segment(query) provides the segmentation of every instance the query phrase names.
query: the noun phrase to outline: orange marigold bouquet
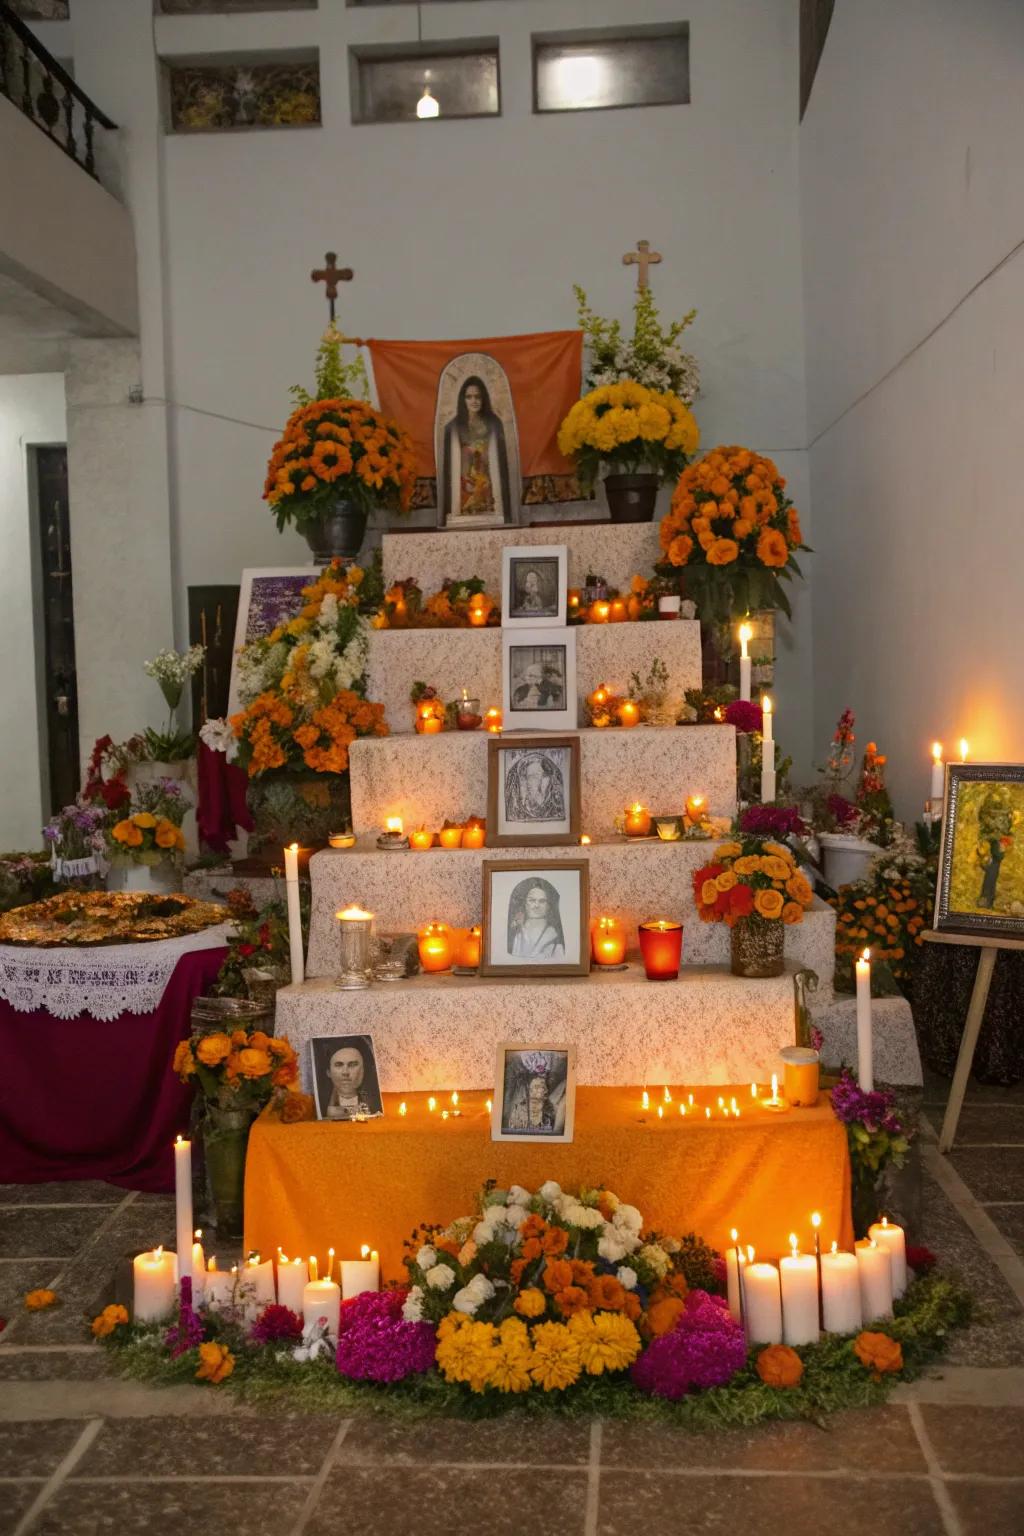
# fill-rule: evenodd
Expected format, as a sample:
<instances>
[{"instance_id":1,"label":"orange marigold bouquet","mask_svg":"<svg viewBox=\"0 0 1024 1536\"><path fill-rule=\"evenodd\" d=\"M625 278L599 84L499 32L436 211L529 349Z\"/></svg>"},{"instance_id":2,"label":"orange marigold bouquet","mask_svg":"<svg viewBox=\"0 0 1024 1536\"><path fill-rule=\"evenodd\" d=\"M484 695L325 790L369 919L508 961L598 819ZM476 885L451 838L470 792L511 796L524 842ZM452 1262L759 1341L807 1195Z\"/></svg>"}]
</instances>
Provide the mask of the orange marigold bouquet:
<instances>
[{"instance_id":1,"label":"orange marigold bouquet","mask_svg":"<svg viewBox=\"0 0 1024 1536\"><path fill-rule=\"evenodd\" d=\"M258 1029L237 1028L208 1034L195 1034L178 1044L173 1058L173 1069L184 1083L197 1085L208 1103L224 1109L245 1109L255 1115L275 1096L282 1098L293 1090L299 1076L296 1054L287 1038L270 1036Z\"/></svg>"},{"instance_id":2,"label":"orange marigold bouquet","mask_svg":"<svg viewBox=\"0 0 1024 1536\"><path fill-rule=\"evenodd\" d=\"M731 927L743 918L757 917L767 921L779 920L788 925L800 924L813 899L813 887L798 869L793 854L785 845L751 836L724 843L717 848L712 863L697 871L693 877L694 894L699 916L705 922L724 921Z\"/></svg>"},{"instance_id":3,"label":"orange marigold bouquet","mask_svg":"<svg viewBox=\"0 0 1024 1536\"><path fill-rule=\"evenodd\" d=\"M786 483L773 462L745 448L720 446L683 471L659 532L663 558L658 570L670 575L684 568L688 593L696 600L702 616L725 622L734 614L779 607L788 615L791 610L782 583L802 574L794 552L809 549L803 540L798 513L786 493Z\"/></svg>"}]
</instances>

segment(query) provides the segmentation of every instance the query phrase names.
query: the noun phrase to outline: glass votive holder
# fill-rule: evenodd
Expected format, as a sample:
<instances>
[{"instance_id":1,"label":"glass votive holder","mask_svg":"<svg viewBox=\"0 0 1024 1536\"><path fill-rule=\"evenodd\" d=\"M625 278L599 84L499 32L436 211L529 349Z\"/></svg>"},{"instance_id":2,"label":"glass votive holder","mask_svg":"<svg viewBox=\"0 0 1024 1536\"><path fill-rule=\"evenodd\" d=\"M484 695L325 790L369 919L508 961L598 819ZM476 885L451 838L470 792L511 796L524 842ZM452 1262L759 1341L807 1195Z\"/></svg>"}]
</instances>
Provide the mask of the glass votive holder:
<instances>
[{"instance_id":1,"label":"glass votive holder","mask_svg":"<svg viewBox=\"0 0 1024 1536\"><path fill-rule=\"evenodd\" d=\"M374 914L353 906L336 914L339 925L340 966L337 984L340 989L346 990L367 988L371 984L373 977L374 951L372 942Z\"/></svg>"},{"instance_id":2,"label":"glass votive holder","mask_svg":"<svg viewBox=\"0 0 1024 1536\"><path fill-rule=\"evenodd\" d=\"M652 981L673 980L678 978L681 962L683 923L672 920L657 919L641 923L638 931L641 954L647 979Z\"/></svg>"},{"instance_id":3,"label":"glass votive holder","mask_svg":"<svg viewBox=\"0 0 1024 1536\"><path fill-rule=\"evenodd\" d=\"M456 704L456 723L459 730L466 731L479 729L483 723L483 717L479 698L471 698L464 695Z\"/></svg>"},{"instance_id":4,"label":"glass votive holder","mask_svg":"<svg viewBox=\"0 0 1024 1536\"><path fill-rule=\"evenodd\" d=\"M681 834L680 817L665 817L655 818L655 824L658 838L663 841L675 841L680 839Z\"/></svg>"},{"instance_id":5,"label":"glass votive holder","mask_svg":"<svg viewBox=\"0 0 1024 1536\"><path fill-rule=\"evenodd\" d=\"M817 1103L819 1095L819 1053L812 1048L795 1046L784 1047L779 1053L784 1063L784 1079L783 1096L792 1106L811 1107Z\"/></svg>"}]
</instances>

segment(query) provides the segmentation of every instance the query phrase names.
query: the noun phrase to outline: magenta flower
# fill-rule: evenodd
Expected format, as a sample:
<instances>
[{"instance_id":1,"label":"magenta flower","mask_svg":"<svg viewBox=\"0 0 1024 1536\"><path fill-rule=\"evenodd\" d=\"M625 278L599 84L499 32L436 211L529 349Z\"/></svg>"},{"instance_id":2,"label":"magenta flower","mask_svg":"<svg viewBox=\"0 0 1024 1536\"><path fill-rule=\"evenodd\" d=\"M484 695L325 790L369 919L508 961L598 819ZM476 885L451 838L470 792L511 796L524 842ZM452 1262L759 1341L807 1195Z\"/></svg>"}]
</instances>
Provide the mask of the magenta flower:
<instances>
[{"instance_id":1,"label":"magenta flower","mask_svg":"<svg viewBox=\"0 0 1024 1536\"><path fill-rule=\"evenodd\" d=\"M734 726L739 733L763 732L763 713L761 705L746 700L735 700L725 707L725 722Z\"/></svg>"},{"instance_id":2,"label":"magenta flower","mask_svg":"<svg viewBox=\"0 0 1024 1536\"><path fill-rule=\"evenodd\" d=\"M303 1333L303 1321L291 1308L278 1304L270 1304L263 1311L250 1330L250 1337L253 1342L266 1345L275 1342L299 1343Z\"/></svg>"},{"instance_id":3,"label":"magenta flower","mask_svg":"<svg viewBox=\"0 0 1024 1536\"><path fill-rule=\"evenodd\" d=\"M401 1311L409 1290L396 1289L382 1292L368 1292L344 1302L341 1307L336 1361L339 1372L352 1379L376 1382L396 1382L411 1374L422 1374L432 1369L437 1341L434 1328L430 1323L405 1321Z\"/></svg>"},{"instance_id":4,"label":"magenta flower","mask_svg":"<svg viewBox=\"0 0 1024 1536\"><path fill-rule=\"evenodd\" d=\"M685 1309L673 1330L654 1339L632 1367L631 1377L638 1390L676 1401L690 1392L725 1385L746 1364L747 1349L743 1331L729 1312L726 1300L696 1289L686 1296Z\"/></svg>"}]
</instances>

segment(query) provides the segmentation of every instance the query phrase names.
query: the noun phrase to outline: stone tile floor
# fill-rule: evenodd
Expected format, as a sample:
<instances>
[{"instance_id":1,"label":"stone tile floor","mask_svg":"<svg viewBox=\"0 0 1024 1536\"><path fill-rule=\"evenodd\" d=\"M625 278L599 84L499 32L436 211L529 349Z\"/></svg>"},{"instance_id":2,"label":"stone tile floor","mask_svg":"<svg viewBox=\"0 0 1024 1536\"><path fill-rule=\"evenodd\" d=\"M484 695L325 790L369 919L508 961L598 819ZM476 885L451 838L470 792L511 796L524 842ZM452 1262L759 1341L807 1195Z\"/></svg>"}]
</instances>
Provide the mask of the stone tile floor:
<instances>
[{"instance_id":1,"label":"stone tile floor","mask_svg":"<svg viewBox=\"0 0 1024 1536\"><path fill-rule=\"evenodd\" d=\"M871 1532L871 1536L1016 1536L1024 1530L1024 1090L971 1085L953 1155L940 1159L934 1142L949 1085L931 1077L925 1084L920 1231L913 1233L969 1279L980 1301L982 1316L927 1378L900 1388L886 1408L842 1415L825 1430L801 1423L699 1438L653 1424L527 1422L514 1416L487 1424L259 1416L210 1391L152 1389L108 1376L100 1349L83 1341L84 1322L109 1298L118 1264L139 1247L173 1239L173 1201L96 1184L0 1186L0 1314L10 1320L0 1339L0 1532L5 1536L126 1536L173 1523L197 1531L244 1524L273 1528L276 1536L323 1536L351 1526L363 1536L404 1532L424 1522L472 1533L594 1536L756 1530L760 1536ZM58 1310L28 1315L20 1303L26 1289L52 1284L64 1301Z\"/></svg>"}]
</instances>

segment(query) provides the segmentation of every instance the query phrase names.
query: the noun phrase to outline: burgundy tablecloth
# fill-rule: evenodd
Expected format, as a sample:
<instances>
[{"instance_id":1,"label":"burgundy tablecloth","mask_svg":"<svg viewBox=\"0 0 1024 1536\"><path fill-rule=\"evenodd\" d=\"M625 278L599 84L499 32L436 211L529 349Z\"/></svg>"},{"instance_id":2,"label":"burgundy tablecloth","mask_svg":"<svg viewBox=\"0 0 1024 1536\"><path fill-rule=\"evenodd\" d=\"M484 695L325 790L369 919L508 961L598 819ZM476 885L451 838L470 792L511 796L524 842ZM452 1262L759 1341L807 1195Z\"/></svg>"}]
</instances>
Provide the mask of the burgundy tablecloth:
<instances>
[{"instance_id":1,"label":"burgundy tablecloth","mask_svg":"<svg viewBox=\"0 0 1024 1536\"><path fill-rule=\"evenodd\" d=\"M153 1192L171 1191L174 1187L173 1140L188 1127L191 1093L171 1071L175 1045L188 1034L192 1001L210 987L227 953L224 947L188 953L179 960L156 1011L146 1014L124 1014L107 1023L84 1013L71 1020L57 1019L44 1010L20 1013L0 999L0 1182L24 1183L81 1179L105 1180L127 1188Z\"/></svg>"}]
</instances>

